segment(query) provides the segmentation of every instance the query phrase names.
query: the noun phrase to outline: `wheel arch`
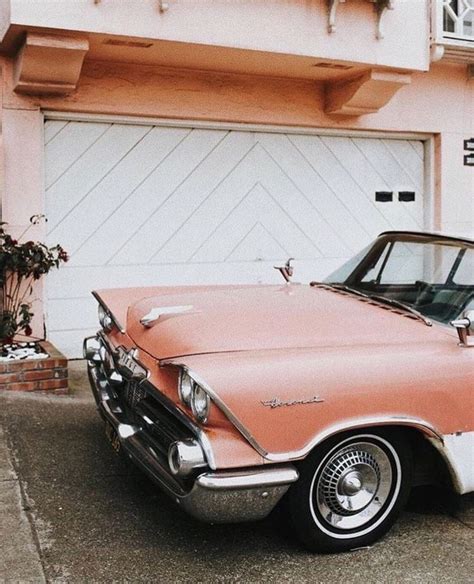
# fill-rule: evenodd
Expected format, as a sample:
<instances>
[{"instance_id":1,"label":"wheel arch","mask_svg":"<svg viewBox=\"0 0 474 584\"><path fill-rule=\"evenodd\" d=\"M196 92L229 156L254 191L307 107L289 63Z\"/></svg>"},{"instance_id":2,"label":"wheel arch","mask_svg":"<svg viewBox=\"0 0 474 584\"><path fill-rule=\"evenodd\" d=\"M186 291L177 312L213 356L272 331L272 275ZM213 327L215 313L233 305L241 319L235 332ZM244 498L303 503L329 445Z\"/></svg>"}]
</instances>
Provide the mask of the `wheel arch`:
<instances>
[{"instance_id":1,"label":"wheel arch","mask_svg":"<svg viewBox=\"0 0 474 584\"><path fill-rule=\"evenodd\" d=\"M427 422L415 419L392 419L388 420L371 420L349 421L336 427L330 428L316 436L310 443L310 447L305 449L305 454L296 459L302 460L317 448L336 437L359 431L382 432L389 430L396 430L402 433L409 439L414 452L415 480L414 484L418 485L439 483L444 484L448 483L448 486L458 493L462 493L462 485L455 466L444 444L443 435Z\"/></svg>"}]
</instances>

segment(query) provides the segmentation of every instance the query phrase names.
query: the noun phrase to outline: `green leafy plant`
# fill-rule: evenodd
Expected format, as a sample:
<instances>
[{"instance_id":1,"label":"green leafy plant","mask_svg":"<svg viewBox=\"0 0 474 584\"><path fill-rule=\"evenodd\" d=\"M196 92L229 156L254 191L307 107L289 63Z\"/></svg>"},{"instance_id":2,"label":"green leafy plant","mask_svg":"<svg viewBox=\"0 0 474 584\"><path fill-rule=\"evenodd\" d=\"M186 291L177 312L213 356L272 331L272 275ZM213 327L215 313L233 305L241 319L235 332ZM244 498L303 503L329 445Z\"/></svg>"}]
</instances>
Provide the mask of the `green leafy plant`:
<instances>
[{"instance_id":1,"label":"green leafy plant","mask_svg":"<svg viewBox=\"0 0 474 584\"><path fill-rule=\"evenodd\" d=\"M30 218L30 224L17 240L7 233L5 222L0 223L0 286L1 290L0 333L0 342L11 342L15 335L22 332L27 336L31 336L32 332L30 324L33 317L31 295L33 291L33 283L54 268L58 268L64 262L68 261L68 254L59 244L50 248L43 243L31 241L21 242L30 227L45 219L45 215L35 215Z\"/></svg>"}]
</instances>

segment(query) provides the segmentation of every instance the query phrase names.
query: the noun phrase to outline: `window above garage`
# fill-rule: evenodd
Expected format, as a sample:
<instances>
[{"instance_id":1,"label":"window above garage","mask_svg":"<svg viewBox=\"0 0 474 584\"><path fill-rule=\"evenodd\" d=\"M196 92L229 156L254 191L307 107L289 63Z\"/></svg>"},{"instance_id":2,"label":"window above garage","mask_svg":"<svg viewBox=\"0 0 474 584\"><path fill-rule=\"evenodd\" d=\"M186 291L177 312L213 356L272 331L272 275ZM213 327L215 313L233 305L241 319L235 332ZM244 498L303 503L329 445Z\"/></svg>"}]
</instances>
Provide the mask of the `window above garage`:
<instances>
[{"instance_id":1,"label":"window above garage","mask_svg":"<svg viewBox=\"0 0 474 584\"><path fill-rule=\"evenodd\" d=\"M474 61L474 2L471 0L437 0L433 4L433 33L435 60L442 58L452 61L472 64Z\"/></svg>"},{"instance_id":2,"label":"window above garage","mask_svg":"<svg viewBox=\"0 0 474 584\"><path fill-rule=\"evenodd\" d=\"M467 42L474 42L474 29L473 25L474 17L474 4L467 1L469 0L446 0L443 4L443 37L458 40L463 40Z\"/></svg>"}]
</instances>

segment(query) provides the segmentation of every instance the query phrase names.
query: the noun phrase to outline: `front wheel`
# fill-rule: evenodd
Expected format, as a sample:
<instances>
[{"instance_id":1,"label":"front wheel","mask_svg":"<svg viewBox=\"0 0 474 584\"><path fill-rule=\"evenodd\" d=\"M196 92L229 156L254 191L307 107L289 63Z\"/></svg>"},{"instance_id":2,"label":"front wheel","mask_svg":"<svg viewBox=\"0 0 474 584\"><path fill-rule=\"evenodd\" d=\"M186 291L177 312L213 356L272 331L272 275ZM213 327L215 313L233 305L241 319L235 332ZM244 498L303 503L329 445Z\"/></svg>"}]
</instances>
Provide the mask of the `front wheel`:
<instances>
[{"instance_id":1,"label":"front wheel","mask_svg":"<svg viewBox=\"0 0 474 584\"><path fill-rule=\"evenodd\" d=\"M293 485L288 494L288 509L291 523L298 538L309 550L321 552L339 552L369 545L381 537L389 530L406 502L410 490L412 470L412 457L410 445L399 431L389 430L380 432L360 431L332 438L315 450L300 466L300 479Z\"/></svg>"}]
</instances>

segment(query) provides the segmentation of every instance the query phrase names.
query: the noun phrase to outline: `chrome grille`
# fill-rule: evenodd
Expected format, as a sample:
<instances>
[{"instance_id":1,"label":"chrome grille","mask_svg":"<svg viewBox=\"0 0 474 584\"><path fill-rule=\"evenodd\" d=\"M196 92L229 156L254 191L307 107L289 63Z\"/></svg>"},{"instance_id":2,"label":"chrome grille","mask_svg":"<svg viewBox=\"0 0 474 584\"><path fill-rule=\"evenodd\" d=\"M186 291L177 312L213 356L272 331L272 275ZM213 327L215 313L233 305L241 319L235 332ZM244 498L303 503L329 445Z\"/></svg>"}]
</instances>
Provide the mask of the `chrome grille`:
<instances>
[{"instance_id":1,"label":"chrome grille","mask_svg":"<svg viewBox=\"0 0 474 584\"><path fill-rule=\"evenodd\" d=\"M141 381L127 380L123 392L123 396L126 402L130 408L135 408L139 402L145 398L146 392L143 385Z\"/></svg>"}]
</instances>

